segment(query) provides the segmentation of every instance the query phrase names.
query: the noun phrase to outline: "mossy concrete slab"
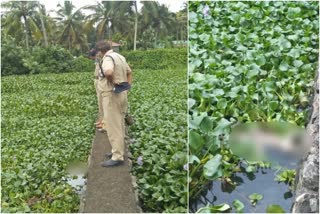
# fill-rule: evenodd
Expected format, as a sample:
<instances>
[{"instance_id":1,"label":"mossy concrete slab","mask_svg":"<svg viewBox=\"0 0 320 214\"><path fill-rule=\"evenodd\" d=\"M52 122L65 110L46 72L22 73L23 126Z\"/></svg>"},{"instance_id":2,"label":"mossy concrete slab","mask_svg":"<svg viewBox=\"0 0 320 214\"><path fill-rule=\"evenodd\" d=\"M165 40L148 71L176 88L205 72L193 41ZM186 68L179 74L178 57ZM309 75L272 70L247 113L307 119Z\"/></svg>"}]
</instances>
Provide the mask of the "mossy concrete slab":
<instances>
[{"instance_id":1,"label":"mossy concrete slab","mask_svg":"<svg viewBox=\"0 0 320 214\"><path fill-rule=\"evenodd\" d=\"M104 154L111 151L111 147L106 134L97 131L95 137L92 147L91 155L89 159L89 163L87 185L85 196L84 211L86 213L139 213L140 211L138 207L132 183L132 179L130 173L130 168L127 157L125 157L125 163L120 166L108 168L102 167L100 166L101 162L107 160Z\"/></svg>"}]
</instances>

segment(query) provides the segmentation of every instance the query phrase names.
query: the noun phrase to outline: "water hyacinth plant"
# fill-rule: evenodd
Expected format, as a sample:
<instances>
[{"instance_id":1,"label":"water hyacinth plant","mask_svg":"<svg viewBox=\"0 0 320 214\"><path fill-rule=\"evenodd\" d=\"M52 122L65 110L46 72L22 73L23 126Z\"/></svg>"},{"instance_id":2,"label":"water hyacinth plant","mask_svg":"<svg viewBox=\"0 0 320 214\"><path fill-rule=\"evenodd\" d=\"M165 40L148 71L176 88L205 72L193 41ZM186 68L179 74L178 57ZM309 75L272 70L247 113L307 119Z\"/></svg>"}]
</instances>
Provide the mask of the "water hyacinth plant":
<instances>
[{"instance_id":1,"label":"water hyacinth plant","mask_svg":"<svg viewBox=\"0 0 320 214\"><path fill-rule=\"evenodd\" d=\"M180 213L187 212L187 126L187 106L185 101L187 100L186 72L185 68L170 70L150 70L143 72L135 71L135 81L134 86L131 90L129 96L130 110L136 119L135 124L130 127L130 132L136 143L130 145L130 149L133 156L133 173L137 179L139 196L144 211L149 212L173 212Z\"/></svg>"},{"instance_id":2,"label":"water hyacinth plant","mask_svg":"<svg viewBox=\"0 0 320 214\"><path fill-rule=\"evenodd\" d=\"M229 139L232 128L238 124L254 122L288 122L303 128L307 122L316 67L318 60L318 33L319 27L318 2L249 1L251 2L194 1L189 3L189 146L190 150L189 165L189 190L191 203L197 199L209 181L220 180L232 183L231 175L239 171L241 164L245 165L245 173L254 173L260 168L269 168L271 164L261 161L246 160L234 154L230 148ZM240 211L241 206L238 202L236 205ZM257 202L260 198L255 198L253 203Z\"/></svg>"}]
</instances>

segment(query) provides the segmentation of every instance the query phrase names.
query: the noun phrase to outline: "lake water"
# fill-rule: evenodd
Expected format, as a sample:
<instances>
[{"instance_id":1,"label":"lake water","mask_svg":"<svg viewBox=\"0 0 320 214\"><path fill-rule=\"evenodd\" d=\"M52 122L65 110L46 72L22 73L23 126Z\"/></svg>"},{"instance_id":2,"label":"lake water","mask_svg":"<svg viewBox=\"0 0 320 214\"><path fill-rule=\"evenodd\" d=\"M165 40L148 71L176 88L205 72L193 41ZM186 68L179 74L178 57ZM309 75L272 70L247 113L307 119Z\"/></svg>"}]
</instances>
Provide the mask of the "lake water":
<instances>
[{"instance_id":1,"label":"lake water","mask_svg":"<svg viewBox=\"0 0 320 214\"><path fill-rule=\"evenodd\" d=\"M214 205L218 205L223 203L227 203L233 208L231 212L236 212L231 203L235 200L240 200L245 206L243 212L248 213L266 213L267 206L274 204L280 205L286 212L290 212L294 199L293 193L289 189L289 185L275 181L275 175L279 173L283 168L292 169L296 169L299 159L292 154L269 150L268 153L269 160L271 161L272 165L271 169L259 169L254 173L246 173L244 168L242 166L242 171L238 173L234 173L230 180L236 181L238 185L234 186L219 180L211 182L206 192L195 202L190 202L190 211L195 212L200 208L206 206L207 204ZM253 193L257 193L263 195L263 199L257 202L255 207L252 206L248 197Z\"/></svg>"},{"instance_id":2,"label":"lake water","mask_svg":"<svg viewBox=\"0 0 320 214\"><path fill-rule=\"evenodd\" d=\"M69 164L66 169L67 173L68 173L67 182L69 184L76 189L76 190L80 195L84 190L84 188L86 184L86 180L87 168L88 168L87 164L79 161L76 161Z\"/></svg>"}]
</instances>

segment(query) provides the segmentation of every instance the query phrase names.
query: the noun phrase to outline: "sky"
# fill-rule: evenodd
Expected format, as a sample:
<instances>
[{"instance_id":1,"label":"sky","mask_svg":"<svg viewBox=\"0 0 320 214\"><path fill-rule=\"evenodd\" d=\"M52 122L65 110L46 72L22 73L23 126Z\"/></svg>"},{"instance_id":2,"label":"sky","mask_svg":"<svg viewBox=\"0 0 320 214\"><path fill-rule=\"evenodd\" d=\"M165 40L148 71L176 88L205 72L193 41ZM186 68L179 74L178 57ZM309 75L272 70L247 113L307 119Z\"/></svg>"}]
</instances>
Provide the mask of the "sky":
<instances>
[{"instance_id":1,"label":"sky","mask_svg":"<svg viewBox=\"0 0 320 214\"><path fill-rule=\"evenodd\" d=\"M182 9L183 3L187 1L185 0L157 0L160 4L164 4L168 6L169 10L172 12L177 12ZM63 0L40 0L40 2L46 6L46 11L55 10L58 3L63 4ZM86 5L96 4L94 3L98 1L96 0L74 0L71 2L75 5L76 9ZM136 0L138 1L138 10L140 10L142 6L142 5L140 2L140 0Z\"/></svg>"}]
</instances>

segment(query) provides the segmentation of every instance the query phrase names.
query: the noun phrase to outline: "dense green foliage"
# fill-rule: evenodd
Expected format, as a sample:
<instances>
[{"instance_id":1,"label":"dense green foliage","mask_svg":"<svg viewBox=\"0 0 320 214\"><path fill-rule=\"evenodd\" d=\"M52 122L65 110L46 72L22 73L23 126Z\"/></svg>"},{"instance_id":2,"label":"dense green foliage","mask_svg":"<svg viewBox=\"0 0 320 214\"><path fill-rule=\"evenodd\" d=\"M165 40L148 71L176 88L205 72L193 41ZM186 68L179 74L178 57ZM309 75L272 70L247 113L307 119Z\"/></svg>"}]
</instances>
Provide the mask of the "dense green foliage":
<instances>
[{"instance_id":1,"label":"dense green foliage","mask_svg":"<svg viewBox=\"0 0 320 214\"><path fill-rule=\"evenodd\" d=\"M1 75L20 74L25 74L29 72L28 68L26 68L23 64L23 58L25 57L24 53L25 53L24 49L16 44L15 40L11 38L2 38L1 45Z\"/></svg>"},{"instance_id":2,"label":"dense green foliage","mask_svg":"<svg viewBox=\"0 0 320 214\"><path fill-rule=\"evenodd\" d=\"M222 179L226 182L233 183L229 178L231 174L239 170L238 165L241 160L229 150L228 139L233 124L260 121L266 122L275 121L285 121L302 127L306 124L309 106L312 96L312 88L318 57L318 37L319 23L318 2L280 2L265 1L261 2L189 2L189 45L190 49L189 68L189 74L190 154L190 199L195 199L202 190L202 186L210 180ZM241 162L247 165L246 172L256 172L256 166L267 167L265 163L244 161Z\"/></svg>"},{"instance_id":3,"label":"dense green foliage","mask_svg":"<svg viewBox=\"0 0 320 214\"><path fill-rule=\"evenodd\" d=\"M27 74L50 73L60 73L73 71L76 72L84 72L92 70L94 63L93 61L87 58L82 56L78 57L73 57L69 51L61 47L57 46L52 46L45 48L37 46L33 47L32 50L27 50L20 47L16 45L14 40L10 37L2 40L1 49L1 75L4 76L15 74Z\"/></svg>"},{"instance_id":4,"label":"dense green foliage","mask_svg":"<svg viewBox=\"0 0 320 214\"><path fill-rule=\"evenodd\" d=\"M135 81L132 89L129 94L130 111L136 119L135 124L130 128L136 143L130 145L131 151L134 157L134 164L133 171L137 179L139 194L142 204L144 210L148 212L187 212L187 170L186 166L187 160L187 93L186 72L184 68L177 70L144 70L135 72L134 77Z\"/></svg>"},{"instance_id":5,"label":"dense green foliage","mask_svg":"<svg viewBox=\"0 0 320 214\"><path fill-rule=\"evenodd\" d=\"M73 57L68 50L58 46L50 46L46 48L35 46L29 51L17 45L14 39L10 37L7 37L2 41L1 50L2 59L1 57L1 75L4 76L15 74L27 74L50 73L77 72L85 72L91 70L94 62L85 56ZM187 63L187 50L184 48L174 48L170 49L158 49L143 51L135 51L119 52L125 56L132 69L160 69L177 68Z\"/></svg>"},{"instance_id":6,"label":"dense green foliage","mask_svg":"<svg viewBox=\"0 0 320 214\"><path fill-rule=\"evenodd\" d=\"M72 67L70 69L75 72L86 72L92 70L94 66L94 62L93 60L88 58L85 56L80 56L75 58L74 57Z\"/></svg>"},{"instance_id":7,"label":"dense green foliage","mask_svg":"<svg viewBox=\"0 0 320 214\"><path fill-rule=\"evenodd\" d=\"M187 63L187 50L184 48L175 48L173 49L158 49L143 51L138 51L124 52L120 54L122 54L126 57L127 61L133 69L164 69L181 67L181 65L186 65Z\"/></svg>"},{"instance_id":8,"label":"dense green foliage","mask_svg":"<svg viewBox=\"0 0 320 214\"><path fill-rule=\"evenodd\" d=\"M60 73L65 71L69 71L72 67L73 57L70 52L63 48L59 47L53 46L49 48L45 48L34 46L30 52L25 52L25 56L26 56L23 60L24 65L29 69L30 73L34 74L41 73Z\"/></svg>"},{"instance_id":9,"label":"dense green foliage","mask_svg":"<svg viewBox=\"0 0 320 214\"><path fill-rule=\"evenodd\" d=\"M2 210L6 212L78 212L79 199L73 188L65 182L66 175L65 171L67 164L77 159L83 161L87 159L93 137L93 125L97 110L96 97L92 82L93 72L85 72L80 75L76 73L60 74L41 74L29 76L22 75L18 76L2 77L2 131L1 135L2 159ZM134 88L129 92L130 110L136 120L130 132L136 142L130 146L134 159L133 171L136 176L141 200L144 209L148 211L186 212L187 204L187 171L183 168L187 162L186 148L187 134L186 108L187 90L185 70L134 70ZM143 165L137 163L138 156L142 158Z\"/></svg>"},{"instance_id":10,"label":"dense green foliage","mask_svg":"<svg viewBox=\"0 0 320 214\"><path fill-rule=\"evenodd\" d=\"M94 133L93 124L97 113L95 92L92 79L92 73L84 73L80 75L75 73L67 74L43 74L28 76L18 76L2 77L2 98L1 107L2 111L1 130L1 164L2 169L1 176L1 206L2 212L77 212L79 207L79 197L72 188L63 178L67 177L65 171L67 164L74 160L86 161L89 154Z\"/></svg>"},{"instance_id":11,"label":"dense green foliage","mask_svg":"<svg viewBox=\"0 0 320 214\"><path fill-rule=\"evenodd\" d=\"M56 4L54 9L45 7L48 5L37 1L13 1L5 0L0 3L3 9L1 17L1 30L2 36L10 35L16 39L17 43L27 49L36 46L46 47L52 45L59 45L69 50L72 54L77 55L83 54L92 48L96 42L103 39L110 40L122 44L121 48L126 50L139 49L150 49L158 47L171 47L174 41L180 40L187 41L187 4L184 4L183 9L175 13L170 11L167 5L154 1L141 1L142 7L138 9L136 1L106 1L90 3L80 8L78 2L64 1Z\"/></svg>"}]
</instances>

